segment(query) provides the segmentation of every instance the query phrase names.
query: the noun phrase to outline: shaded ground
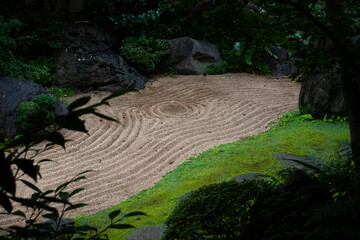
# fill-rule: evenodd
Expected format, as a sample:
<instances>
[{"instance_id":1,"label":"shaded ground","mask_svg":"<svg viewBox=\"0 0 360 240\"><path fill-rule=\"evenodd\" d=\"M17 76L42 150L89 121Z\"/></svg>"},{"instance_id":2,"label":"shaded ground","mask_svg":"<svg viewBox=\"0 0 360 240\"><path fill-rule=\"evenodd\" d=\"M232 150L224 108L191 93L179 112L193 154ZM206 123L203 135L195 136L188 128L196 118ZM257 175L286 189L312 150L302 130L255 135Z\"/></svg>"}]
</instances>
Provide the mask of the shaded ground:
<instances>
[{"instance_id":1,"label":"shaded ground","mask_svg":"<svg viewBox=\"0 0 360 240\"><path fill-rule=\"evenodd\" d=\"M81 171L91 169L94 171L87 175L88 179L78 183L75 188L86 188L83 192L73 197L73 202L85 202L90 205L75 211L71 215L91 214L114 205L139 192L143 189L152 187L155 182L159 181L164 174L172 170L190 156L203 151L216 145L232 142L251 135L255 135L265 130L268 126L270 121L274 121L282 114L297 107L300 85L285 78L281 79L245 74L224 74L226 75L195 76L159 77L150 81L145 89L138 92L128 93L111 101L111 107L102 107L101 112L118 120L120 124L101 120L92 116L86 116L84 119L90 135L72 132L64 132L65 138L74 140L68 143L66 151L59 148L52 149L42 154L41 158L50 158L57 162L43 164L41 171L43 178L39 181L39 185L42 190L54 188ZM0 227L15 222L15 218L0 216ZM106 92L91 93L94 101L107 96ZM22 194L29 194L19 189Z\"/></svg>"}]
</instances>

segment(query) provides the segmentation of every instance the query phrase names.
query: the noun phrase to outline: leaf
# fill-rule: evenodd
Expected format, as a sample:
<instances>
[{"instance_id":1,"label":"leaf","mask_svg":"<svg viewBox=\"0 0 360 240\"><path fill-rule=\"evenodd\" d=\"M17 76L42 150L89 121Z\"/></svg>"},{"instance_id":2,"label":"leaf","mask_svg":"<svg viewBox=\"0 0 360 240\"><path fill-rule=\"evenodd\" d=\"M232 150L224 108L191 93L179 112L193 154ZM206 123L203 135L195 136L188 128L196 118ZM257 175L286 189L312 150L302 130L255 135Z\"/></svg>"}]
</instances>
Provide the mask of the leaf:
<instances>
[{"instance_id":1,"label":"leaf","mask_svg":"<svg viewBox=\"0 0 360 240\"><path fill-rule=\"evenodd\" d=\"M84 203L78 203L80 204L75 204L65 209L65 211L69 211L72 210L86 206L88 205Z\"/></svg>"},{"instance_id":2,"label":"leaf","mask_svg":"<svg viewBox=\"0 0 360 240\"><path fill-rule=\"evenodd\" d=\"M90 101L91 97L90 96L86 96L76 100L73 102L67 107L69 111L73 111L72 110L82 106L86 104Z\"/></svg>"},{"instance_id":3,"label":"leaf","mask_svg":"<svg viewBox=\"0 0 360 240\"><path fill-rule=\"evenodd\" d=\"M42 193L42 191L37 187L33 184L25 180L21 179L22 182L30 188L34 190L39 193Z\"/></svg>"},{"instance_id":4,"label":"leaf","mask_svg":"<svg viewBox=\"0 0 360 240\"><path fill-rule=\"evenodd\" d=\"M0 204L8 213L12 213L11 212L13 209L11 202L10 202L8 197L2 192L0 192Z\"/></svg>"},{"instance_id":5,"label":"leaf","mask_svg":"<svg viewBox=\"0 0 360 240\"><path fill-rule=\"evenodd\" d=\"M36 166L34 166L34 160L22 159L17 159L13 161L13 164L16 164L18 168L22 170L25 174L29 176L36 181L37 181L37 174L38 172Z\"/></svg>"},{"instance_id":6,"label":"leaf","mask_svg":"<svg viewBox=\"0 0 360 240\"><path fill-rule=\"evenodd\" d=\"M87 225L83 225L75 228L77 229L77 230L86 232L89 231L93 231L97 232L97 229L98 228L94 227Z\"/></svg>"},{"instance_id":7,"label":"leaf","mask_svg":"<svg viewBox=\"0 0 360 240\"><path fill-rule=\"evenodd\" d=\"M52 132L52 133L46 136L45 139L51 142L52 144L56 144L62 146L65 150L65 140L63 136L63 135L58 132Z\"/></svg>"},{"instance_id":8,"label":"leaf","mask_svg":"<svg viewBox=\"0 0 360 240\"><path fill-rule=\"evenodd\" d=\"M111 94L107 97L104 98L104 100L103 98L101 102L104 103L108 100L109 100L116 97L120 96L128 92L134 92L137 90L120 90L122 91L117 91Z\"/></svg>"},{"instance_id":9,"label":"leaf","mask_svg":"<svg viewBox=\"0 0 360 240\"><path fill-rule=\"evenodd\" d=\"M40 198L50 203L50 202L53 203L69 204L69 201L67 199L63 199L59 198L61 199L54 197L45 197L41 196Z\"/></svg>"},{"instance_id":10,"label":"leaf","mask_svg":"<svg viewBox=\"0 0 360 240\"><path fill-rule=\"evenodd\" d=\"M57 209L49 206L41 202L35 201L33 201L30 199L25 198L11 197L12 200L16 202L20 203L24 206L34 209L42 209L46 210L55 214L59 214L58 213Z\"/></svg>"},{"instance_id":11,"label":"leaf","mask_svg":"<svg viewBox=\"0 0 360 240\"><path fill-rule=\"evenodd\" d=\"M107 116L94 111L93 114L101 118L111 121L118 122L117 120Z\"/></svg>"},{"instance_id":12,"label":"leaf","mask_svg":"<svg viewBox=\"0 0 360 240\"><path fill-rule=\"evenodd\" d=\"M14 195L15 195L16 187L15 179L11 170L10 158L5 158L5 155L3 150L1 150L0 155L0 187L4 190Z\"/></svg>"},{"instance_id":13,"label":"leaf","mask_svg":"<svg viewBox=\"0 0 360 240\"><path fill-rule=\"evenodd\" d=\"M86 177L85 176L81 176L79 177L78 177L72 180L72 182L76 182L80 180L86 179Z\"/></svg>"},{"instance_id":14,"label":"leaf","mask_svg":"<svg viewBox=\"0 0 360 240\"><path fill-rule=\"evenodd\" d=\"M39 164L45 162L51 162L54 160L47 159L43 159L37 162L37 164Z\"/></svg>"},{"instance_id":15,"label":"leaf","mask_svg":"<svg viewBox=\"0 0 360 240\"><path fill-rule=\"evenodd\" d=\"M136 228L132 225L126 224L112 224L108 227L114 229L123 229Z\"/></svg>"},{"instance_id":16,"label":"leaf","mask_svg":"<svg viewBox=\"0 0 360 240\"><path fill-rule=\"evenodd\" d=\"M94 171L92 170L86 170L84 171L79 173L75 176L78 176Z\"/></svg>"},{"instance_id":17,"label":"leaf","mask_svg":"<svg viewBox=\"0 0 360 240\"><path fill-rule=\"evenodd\" d=\"M107 216L111 219L112 220L116 217L121 213L121 210L117 210L112 212Z\"/></svg>"},{"instance_id":18,"label":"leaf","mask_svg":"<svg viewBox=\"0 0 360 240\"><path fill-rule=\"evenodd\" d=\"M18 211L13 212L12 214L14 215L24 217L22 218L26 219L26 215L21 211L18 210Z\"/></svg>"},{"instance_id":19,"label":"leaf","mask_svg":"<svg viewBox=\"0 0 360 240\"><path fill-rule=\"evenodd\" d=\"M71 182L72 181L67 181L69 182L66 182L58 186L55 191L56 193L60 191L61 190L65 189Z\"/></svg>"},{"instance_id":20,"label":"leaf","mask_svg":"<svg viewBox=\"0 0 360 240\"><path fill-rule=\"evenodd\" d=\"M132 212L128 214L127 214L123 217L127 217L140 216L146 216L148 215L140 211L135 211L133 212Z\"/></svg>"},{"instance_id":21,"label":"leaf","mask_svg":"<svg viewBox=\"0 0 360 240\"><path fill-rule=\"evenodd\" d=\"M87 133L87 131L85 127L84 122L77 117L77 116L73 114L69 114L67 115L63 115L57 116L54 121L62 127L71 130L83 132Z\"/></svg>"},{"instance_id":22,"label":"leaf","mask_svg":"<svg viewBox=\"0 0 360 240\"><path fill-rule=\"evenodd\" d=\"M45 196L54 192L54 190L49 190L45 192L44 191L43 196Z\"/></svg>"},{"instance_id":23,"label":"leaf","mask_svg":"<svg viewBox=\"0 0 360 240\"><path fill-rule=\"evenodd\" d=\"M69 197L71 197L76 194L84 190L84 188L79 188L77 189L76 189L72 192L70 193Z\"/></svg>"},{"instance_id":24,"label":"leaf","mask_svg":"<svg viewBox=\"0 0 360 240\"><path fill-rule=\"evenodd\" d=\"M68 192L61 192L60 191L59 196L62 200L67 201L69 199L70 195Z\"/></svg>"},{"instance_id":25,"label":"leaf","mask_svg":"<svg viewBox=\"0 0 360 240\"><path fill-rule=\"evenodd\" d=\"M59 216L58 214L50 213L48 214L43 214L42 217L52 220L55 222L56 222Z\"/></svg>"}]
</instances>

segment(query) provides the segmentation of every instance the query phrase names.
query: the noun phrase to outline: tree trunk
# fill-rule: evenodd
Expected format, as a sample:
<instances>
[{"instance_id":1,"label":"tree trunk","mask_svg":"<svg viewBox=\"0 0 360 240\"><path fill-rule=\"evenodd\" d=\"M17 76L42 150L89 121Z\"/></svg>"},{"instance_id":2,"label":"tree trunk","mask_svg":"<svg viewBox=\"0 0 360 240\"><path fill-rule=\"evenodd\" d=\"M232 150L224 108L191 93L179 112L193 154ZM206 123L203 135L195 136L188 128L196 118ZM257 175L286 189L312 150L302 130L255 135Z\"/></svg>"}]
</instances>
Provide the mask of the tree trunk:
<instances>
[{"instance_id":1,"label":"tree trunk","mask_svg":"<svg viewBox=\"0 0 360 240\"><path fill-rule=\"evenodd\" d=\"M350 126L351 144L353 154L353 158L357 171L360 171L360 79L355 77L356 75L349 73L350 71L344 72L342 74L342 89L343 87L345 105L348 113L349 125Z\"/></svg>"}]
</instances>

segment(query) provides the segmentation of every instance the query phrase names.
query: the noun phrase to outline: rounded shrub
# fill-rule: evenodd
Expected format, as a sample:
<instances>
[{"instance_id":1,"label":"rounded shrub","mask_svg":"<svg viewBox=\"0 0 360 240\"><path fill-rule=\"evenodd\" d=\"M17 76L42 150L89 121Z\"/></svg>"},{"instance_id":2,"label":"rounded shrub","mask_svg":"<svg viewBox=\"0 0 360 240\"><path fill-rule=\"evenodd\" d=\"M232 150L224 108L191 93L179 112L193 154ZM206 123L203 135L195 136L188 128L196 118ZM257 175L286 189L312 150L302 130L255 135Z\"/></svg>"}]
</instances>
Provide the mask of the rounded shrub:
<instances>
[{"instance_id":1,"label":"rounded shrub","mask_svg":"<svg viewBox=\"0 0 360 240\"><path fill-rule=\"evenodd\" d=\"M249 222L249 210L260 195L267 194L274 191L274 187L265 182L255 181L245 181L241 183L232 181L206 186L195 191L187 198L179 203L175 208L173 212L166 221L167 230L163 239L167 240L174 239L184 239L188 240L193 239L241 239L242 234L246 229Z\"/></svg>"},{"instance_id":2,"label":"rounded shrub","mask_svg":"<svg viewBox=\"0 0 360 240\"><path fill-rule=\"evenodd\" d=\"M43 109L50 111L51 111L55 110L56 104L56 100L53 96L46 94L41 94L30 100L33 102L39 105L40 108Z\"/></svg>"},{"instance_id":3,"label":"rounded shrub","mask_svg":"<svg viewBox=\"0 0 360 240\"><path fill-rule=\"evenodd\" d=\"M30 117L29 116L33 115L40 111L40 108L38 104L32 101L26 101L21 103L20 103L16 110L17 117L16 119L16 123L20 123L26 119Z\"/></svg>"},{"instance_id":4,"label":"rounded shrub","mask_svg":"<svg viewBox=\"0 0 360 240\"><path fill-rule=\"evenodd\" d=\"M51 120L55 118L55 108L57 103L55 98L53 96L46 94L40 94L34 98L30 101L22 102L18 107L16 111L17 114L16 123L20 123L25 120L29 118L30 116L40 112L44 112L45 114L45 119L47 120Z\"/></svg>"}]
</instances>

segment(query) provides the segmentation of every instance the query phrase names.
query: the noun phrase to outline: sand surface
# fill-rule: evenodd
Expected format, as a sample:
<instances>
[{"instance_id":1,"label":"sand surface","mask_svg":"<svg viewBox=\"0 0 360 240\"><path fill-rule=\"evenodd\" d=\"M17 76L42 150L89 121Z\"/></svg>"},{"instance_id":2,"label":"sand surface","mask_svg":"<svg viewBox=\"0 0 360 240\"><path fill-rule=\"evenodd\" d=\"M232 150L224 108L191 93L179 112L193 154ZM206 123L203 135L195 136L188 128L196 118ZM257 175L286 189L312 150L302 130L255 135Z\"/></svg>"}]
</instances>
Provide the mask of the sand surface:
<instances>
[{"instance_id":1,"label":"sand surface","mask_svg":"<svg viewBox=\"0 0 360 240\"><path fill-rule=\"evenodd\" d=\"M120 123L109 122L90 115L84 117L85 123L90 135L69 131L63 132L66 138L74 140L68 143L65 152L60 146L45 152L37 159L48 158L56 162L42 164L41 172L43 177L39 182L39 187L43 190L52 189L81 172L90 169L94 171L86 175L87 179L77 183L76 188L87 189L72 198L73 202L84 202L89 205L74 211L69 215L91 214L114 205L147 188L151 188L162 176L176 167L190 156L218 145L239 140L244 137L265 131L269 126L269 121L275 121L283 114L297 107L300 85L285 78L280 79L246 74L227 74L223 75L194 76L157 77L149 81L145 89L138 92L131 92L110 101L111 107L102 106L99 111L118 120ZM0 227L16 222L16 218L0 216ZM93 101L98 101L109 94L104 92L90 93ZM30 194L19 185L18 192L22 195ZM71 186L68 191L74 190L76 186Z\"/></svg>"}]
</instances>

